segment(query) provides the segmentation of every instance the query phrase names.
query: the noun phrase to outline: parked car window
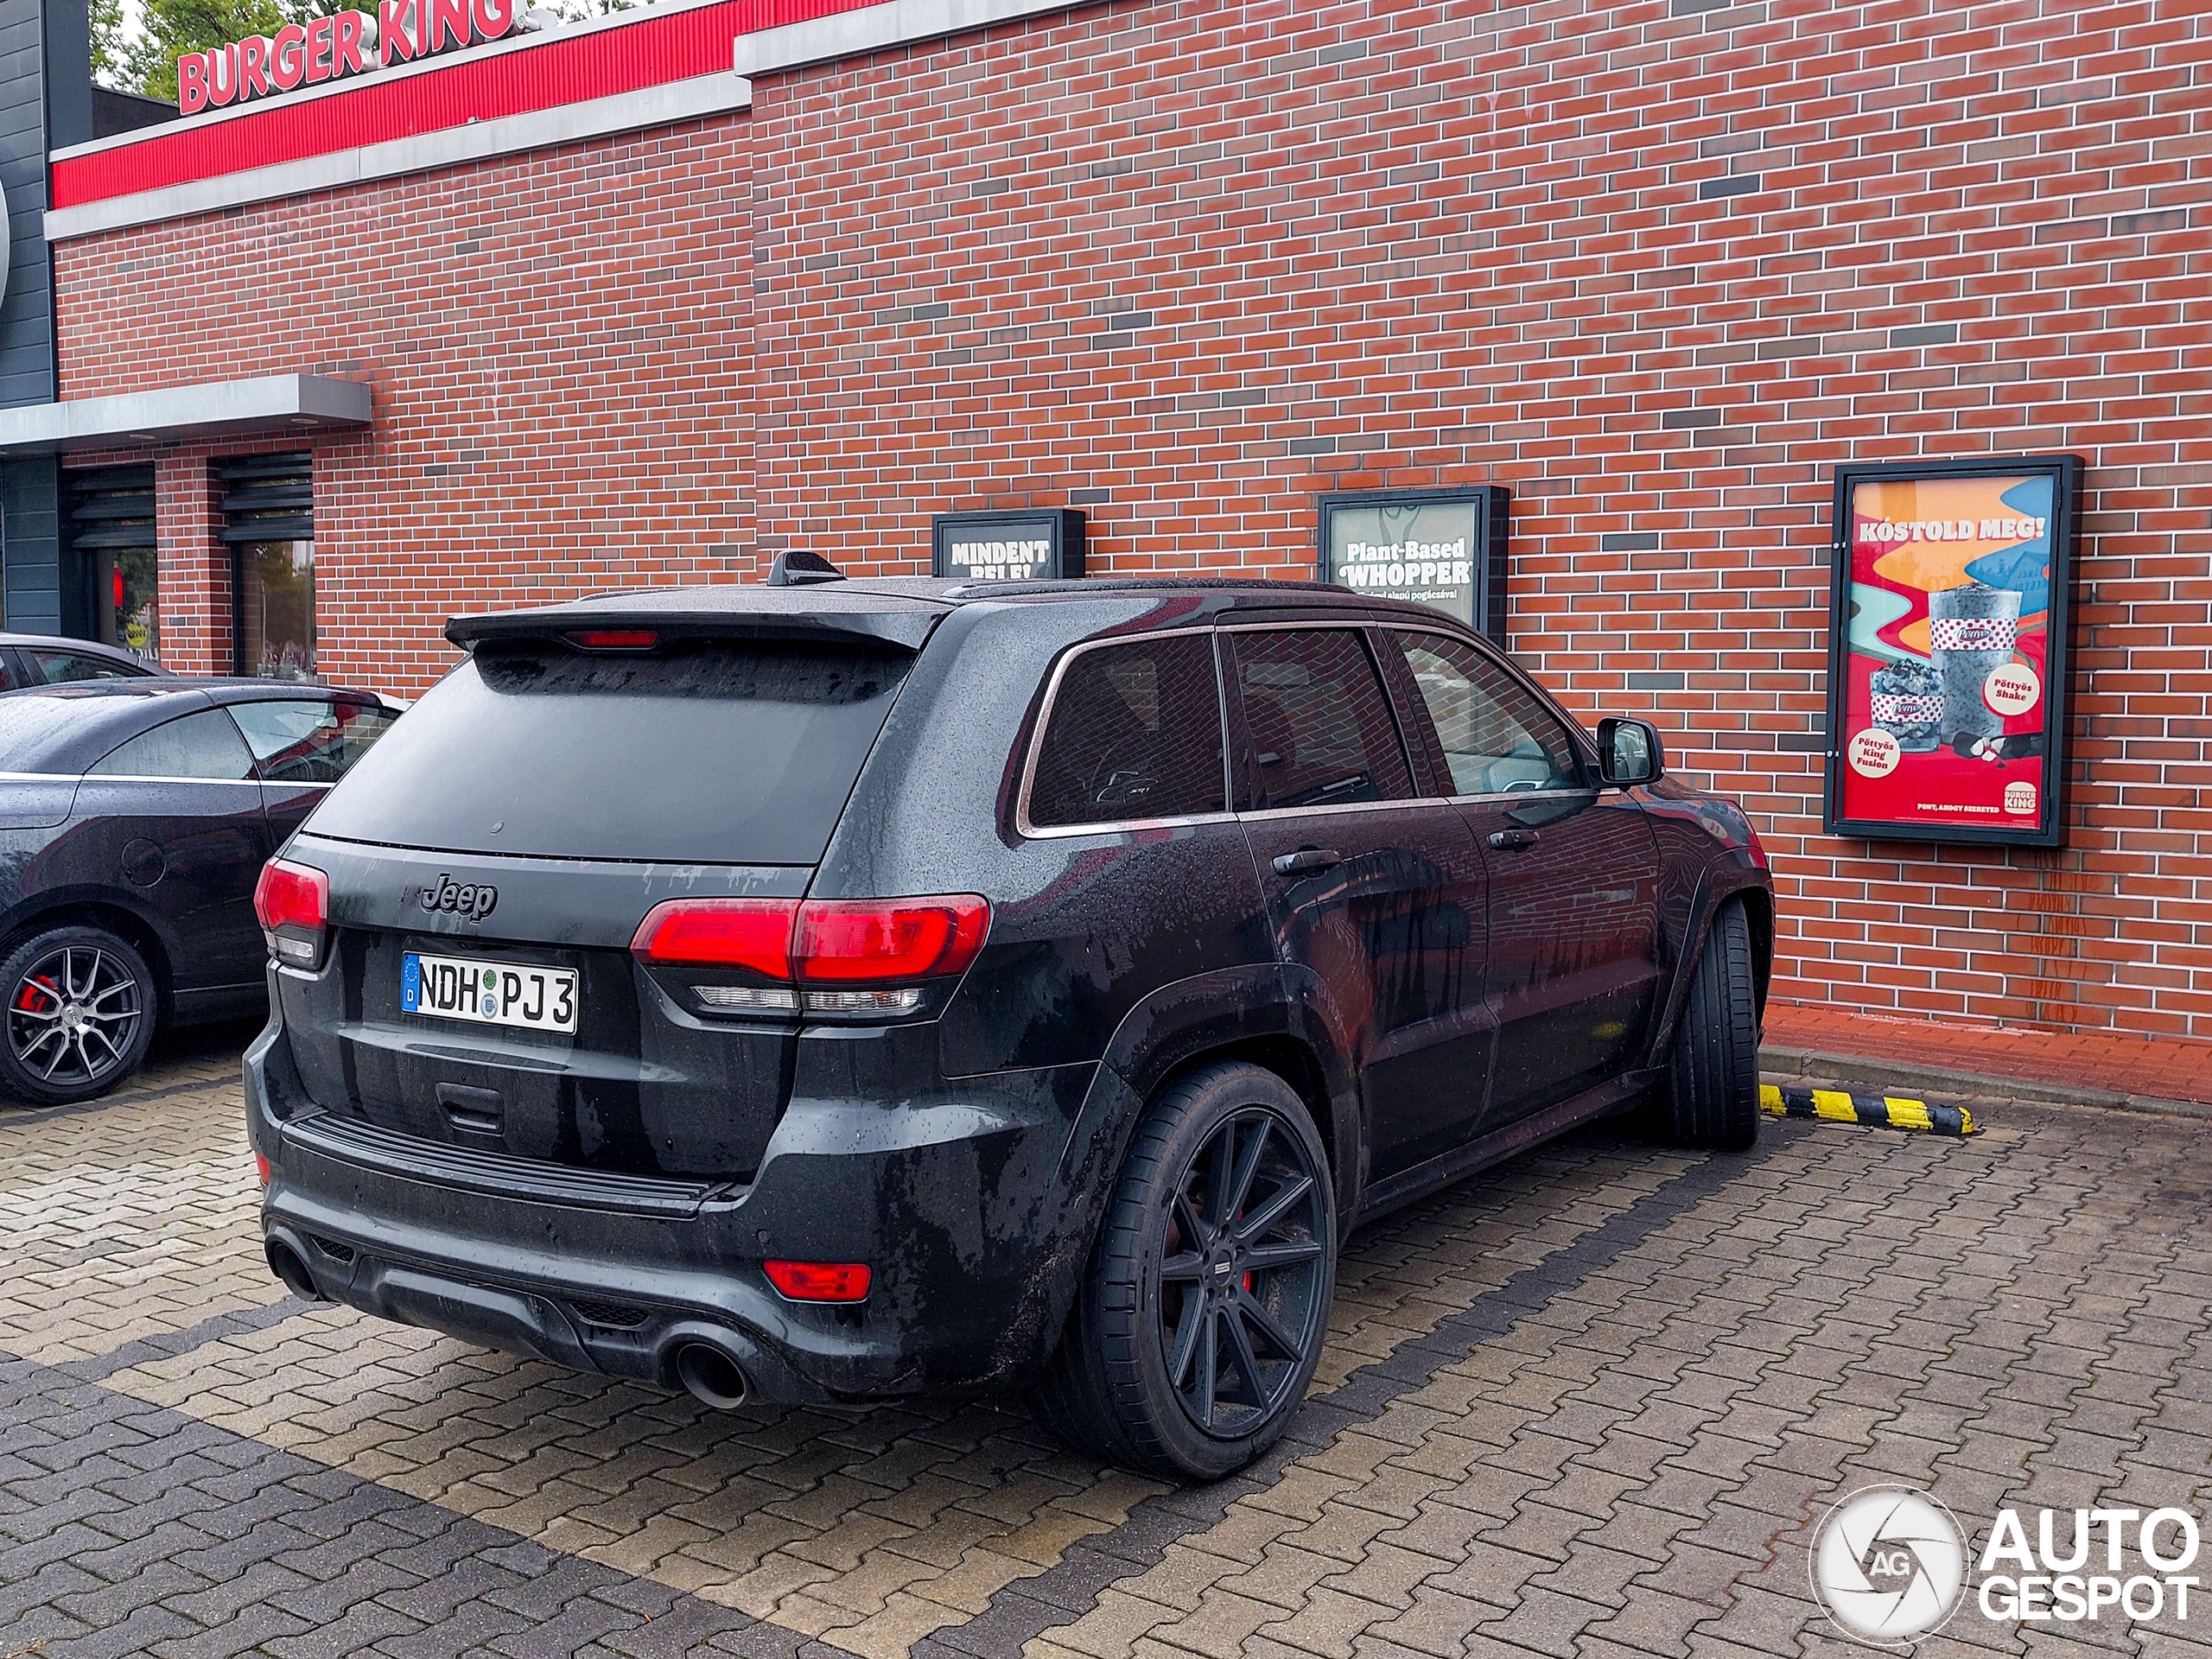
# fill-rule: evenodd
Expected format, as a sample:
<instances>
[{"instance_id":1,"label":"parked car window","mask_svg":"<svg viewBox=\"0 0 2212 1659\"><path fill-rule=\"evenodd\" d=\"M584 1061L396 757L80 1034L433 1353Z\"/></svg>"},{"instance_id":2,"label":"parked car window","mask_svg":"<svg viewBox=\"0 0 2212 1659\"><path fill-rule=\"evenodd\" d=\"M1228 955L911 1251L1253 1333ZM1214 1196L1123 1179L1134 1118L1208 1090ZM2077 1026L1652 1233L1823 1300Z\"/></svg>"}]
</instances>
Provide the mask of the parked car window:
<instances>
[{"instance_id":1,"label":"parked car window","mask_svg":"<svg viewBox=\"0 0 2212 1659\"><path fill-rule=\"evenodd\" d=\"M237 721L265 780L289 783L335 783L383 734L396 717L366 705L303 700L242 702L230 705L229 713Z\"/></svg>"},{"instance_id":2,"label":"parked car window","mask_svg":"<svg viewBox=\"0 0 2212 1659\"><path fill-rule=\"evenodd\" d=\"M1482 795L1580 787L1583 779L1575 749L1560 723L1507 673L1465 643L1442 635L1401 633L1395 635L1417 683L1458 795Z\"/></svg>"},{"instance_id":3,"label":"parked car window","mask_svg":"<svg viewBox=\"0 0 2212 1659\"><path fill-rule=\"evenodd\" d=\"M1182 633L1084 652L1072 658L1060 683L1039 749L1028 810L1033 826L1051 827L1188 817L1225 811L1224 750L1211 636Z\"/></svg>"},{"instance_id":4,"label":"parked car window","mask_svg":"<svg viewBox=\"0 0 2212 1659\"><path fill-rule=\"evenodd\" d=\"M219 780L247 780L252 777L252 760L238 730L225 710L214 708L173 720L125 741L88 770L90 775L153 777Z\"/></svg>"},{"instance_id":5,"label":"parked car window","mask_svg":"<svg viewBox=\"0 0 2212 1659\"><path fill-rule=\"evenodd\" d=\"M1357 629L1255 631L1231 634L1236 677L1256 775L1255 806L1265 809L1405 799L1414 795L1409 766L1377 671Z\"/></svg>"},{"instance_id":6,"label":"parked car window","mask_svg":"<svg viewBox=\"0 0 2212 1659\"><path fill-rule=\"evenodd\" d=\"M77 652L31 649L26 652L41 683L57 683L137 677L132 669L114 661Z\"/></svg>"}]
</instances>

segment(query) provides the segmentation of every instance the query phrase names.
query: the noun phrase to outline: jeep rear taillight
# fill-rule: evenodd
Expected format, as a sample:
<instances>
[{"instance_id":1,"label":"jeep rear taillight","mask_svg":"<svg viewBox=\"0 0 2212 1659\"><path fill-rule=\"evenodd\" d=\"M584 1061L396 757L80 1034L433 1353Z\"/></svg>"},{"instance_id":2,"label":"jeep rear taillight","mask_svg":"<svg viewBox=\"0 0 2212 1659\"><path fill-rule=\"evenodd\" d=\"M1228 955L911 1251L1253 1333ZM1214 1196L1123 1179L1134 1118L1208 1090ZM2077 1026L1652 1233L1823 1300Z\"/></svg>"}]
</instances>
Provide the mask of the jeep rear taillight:
<instances>
[{"instance_id":1,"label":"jeep rear taillight","mask_svg":"<svg viewBox=\"0 0 2212 1659\"><path fill-rule=\"evenodd\" d=\"M270 953L280 963L312 969L320 964L327 928L329 889L327 875L321 870L280 858L269 861L263 868L254 894L254 906Z\"/></svg>"},{"instance_id":2,"label":"jeep rear taillight","mask_svg":"<svg viewBox=\"0 0 2212 1659\"><path fill-rule=\"evenodd\" d=\"M859 901L809 901L800 906L791 952L795 975L801 982L898 983L963 972L980 950L990 918L988 902L975 894Z\"/></svg>"},{"instance_id":3,"label":"jeep rear taillight","mask_svg":"<svg viewBox=\"0 0 2212 1659\"><path fill-rule=\"evenodd\" d=\"M792 899L707 899L666 901L649 912L633 936L632 950L645 963L747 969L776 981L791 979L790 946L799 905Z\"/></svg>"},{"instance_id":4,"label":"jeep rear taillight","mask_svg":"<svg viewBox=\"0 0 2212 1659\"><path fill-rule=\"evenodd\" d=\"M976 959L988 930L989 905L977 895L943 895L871 900L812 900L720 899L671 900L654 907L638 928L631 948L641 962L652 966L682 966L743 970L784 985L838 987L806 992L804 1003L810 1012L849 1014L905 1013L919 1005L919 996L889 988L959 975ZM795 1008L798 997L766 1001L765 995L732 987L693 987L702 1005L722 1009Z\"/></svg>"}]
</instances>

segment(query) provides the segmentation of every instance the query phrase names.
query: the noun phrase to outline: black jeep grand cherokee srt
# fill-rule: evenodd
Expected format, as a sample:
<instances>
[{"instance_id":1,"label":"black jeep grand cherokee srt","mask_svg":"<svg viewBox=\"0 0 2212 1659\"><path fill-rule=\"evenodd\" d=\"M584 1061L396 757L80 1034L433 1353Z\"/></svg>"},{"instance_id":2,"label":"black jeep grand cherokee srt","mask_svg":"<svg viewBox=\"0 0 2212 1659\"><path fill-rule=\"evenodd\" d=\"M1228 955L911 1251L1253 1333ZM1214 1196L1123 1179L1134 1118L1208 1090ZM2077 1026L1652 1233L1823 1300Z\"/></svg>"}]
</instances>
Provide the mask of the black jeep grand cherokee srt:
<instances>
[{"instance_id":1,"label":"black jeep grand cherokee srt","mask_svg":"<svg viewBox=\"0 0 2212 1659\"><path fill-rule=\"evenodd\" d=\"M1644 1103L1679 1141L1740 1147L1757 1135L1756 1042L1772 939L1771 887L1758 842L1735 806L1661 779L1657 736L1639 721L1606 721L1595 744L1498 652L1428 610L1306 584L1153 579L1015 585L867 580L620 594L449 626L470 655L340 783L263 877L274 1014L245 1066L270 1266L292 1289L569 1366L683 1385L709 1402L860 1399L1031 1379L1068 1439L1108 1458L1181 1476L1213 1477L1243 1465L1282 1429L1316 1366L1340 1238L1351 1224L1592 1117Z\"/></svg>"}]
</instances>

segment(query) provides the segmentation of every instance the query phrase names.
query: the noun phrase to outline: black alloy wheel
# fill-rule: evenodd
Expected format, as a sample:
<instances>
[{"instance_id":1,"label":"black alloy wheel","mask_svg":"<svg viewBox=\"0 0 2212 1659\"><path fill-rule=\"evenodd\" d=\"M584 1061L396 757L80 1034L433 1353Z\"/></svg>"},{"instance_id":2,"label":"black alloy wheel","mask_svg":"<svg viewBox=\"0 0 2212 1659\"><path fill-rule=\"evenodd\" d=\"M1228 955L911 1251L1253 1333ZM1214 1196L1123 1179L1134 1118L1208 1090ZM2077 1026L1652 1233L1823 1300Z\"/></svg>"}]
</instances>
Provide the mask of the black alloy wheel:
<instances>
[{"instance_id":1,"label":"black alloy wheel","mask_svg":"<svg viewBox=\"0 0 2212 1659\"><path fill-rule=\"evenodd\" d=\"M1186 1074L1161 1090L1135 1132L1068 1325L1039 1392L1046 1417L1069 1442L1110 1460L1180 1478L1213 1479L1246 1465L1282 1432L1306 1393L1325 1340L1337 1256L1335 1203L1325 1151L1304 1103L1279 1076L1247 1064L1214 1064Z\"/></svg>"},{"instance_id":2,"label":"black alloy wheel","mask_svg":"<svg viewBox=\"0 0 2212 1659\"><path fill-rule=\"evenodd\" d=\"M1319 1345L1320 1275L1325 1236L1322 1178L1287 1124L1267 1107L1254 1107L1224 1117L1185 1168L1174 1191L1153 1301L1161 1313L1158 1332L1168 1377L1185 1411L1202 1431L1219 1438L1239 1438L1278 1409Z\"/></svg>"},{"instance_id":3,"label":"black alloy wheel","mask_svg":"<svg viewBox=\"0 0 2212 1659\"><path fill-rule=\"evenodd\" d=\"M6 1042L0 1046L0 1076L11 1091L41 1103L65 1103L93 1098L111 1090L136 1070L151 1039L156 1001L152 976L137 950L105 929L68 926L34 937L11 952L0 966L0 983L7 988Z\"/></svg>"}]
</instances>

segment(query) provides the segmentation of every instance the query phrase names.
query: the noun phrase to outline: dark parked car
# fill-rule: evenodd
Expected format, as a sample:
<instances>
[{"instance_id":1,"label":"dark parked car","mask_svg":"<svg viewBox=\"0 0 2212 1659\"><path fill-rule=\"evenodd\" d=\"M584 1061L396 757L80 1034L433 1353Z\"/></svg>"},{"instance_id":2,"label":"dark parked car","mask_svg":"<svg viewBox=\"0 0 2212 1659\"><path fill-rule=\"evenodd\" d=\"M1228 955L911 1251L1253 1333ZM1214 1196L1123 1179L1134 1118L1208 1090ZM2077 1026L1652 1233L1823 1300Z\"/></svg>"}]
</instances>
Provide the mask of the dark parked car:
<instances>
[{"instance_id":1,"label":"dark parked car","mask_svg":"<svg viewBox=\"0 0 2212 1659\"><path fill-rule=\"evenodd\" d=\"M0 1083L17 1096L48 1104L86 1099L114 1088L139 1064L157 1024L181 1024L257 1011L265 995L264 949L251 904L262 864L391 721L390 710L365 695L257 681L191 680L163 676L86 681L0 696L0 986L7 998Z\"/></svg>"},{"instance_id":2,"label":"dark parked car","mask_svg":"<svg viewBox=\"0 0 2212 1659\"><path fill-rule=\"evenodd\" d=\"M1649 1103L1679 1141L1740 1147L1757 1134L1756 1041L1772 938L1771 887L1758 842L1736 807L1662 778L1659 737L1643 721L1606 721L1593 742L1501 653L1428 610L1303 584L1152 580L1003 584L900 580L667 591L454 621L448 636L472 652L317 810L264 880L274 1014L245 1067L270 1267L293 1289L572 1367L682 1385L709 1402L846 1401L1037 1380L1051 1419L1073 1441L1116 1460L1199 1478L1239 1467L1278 1433L1314 1371L1345 1228L1586 1120Z\"/></svg>"},{"instance_id":3,"label":"dark parked car","mask_svg":"<svg viewBox=\"0 0 2212 1659\"><path fill-rule=\"evenodd\" d=\"M51 684L126 678L169 677L170 671L128 651L95 642L60 637L0 632L0 692Z\"/></svg>"}]
</instances>

